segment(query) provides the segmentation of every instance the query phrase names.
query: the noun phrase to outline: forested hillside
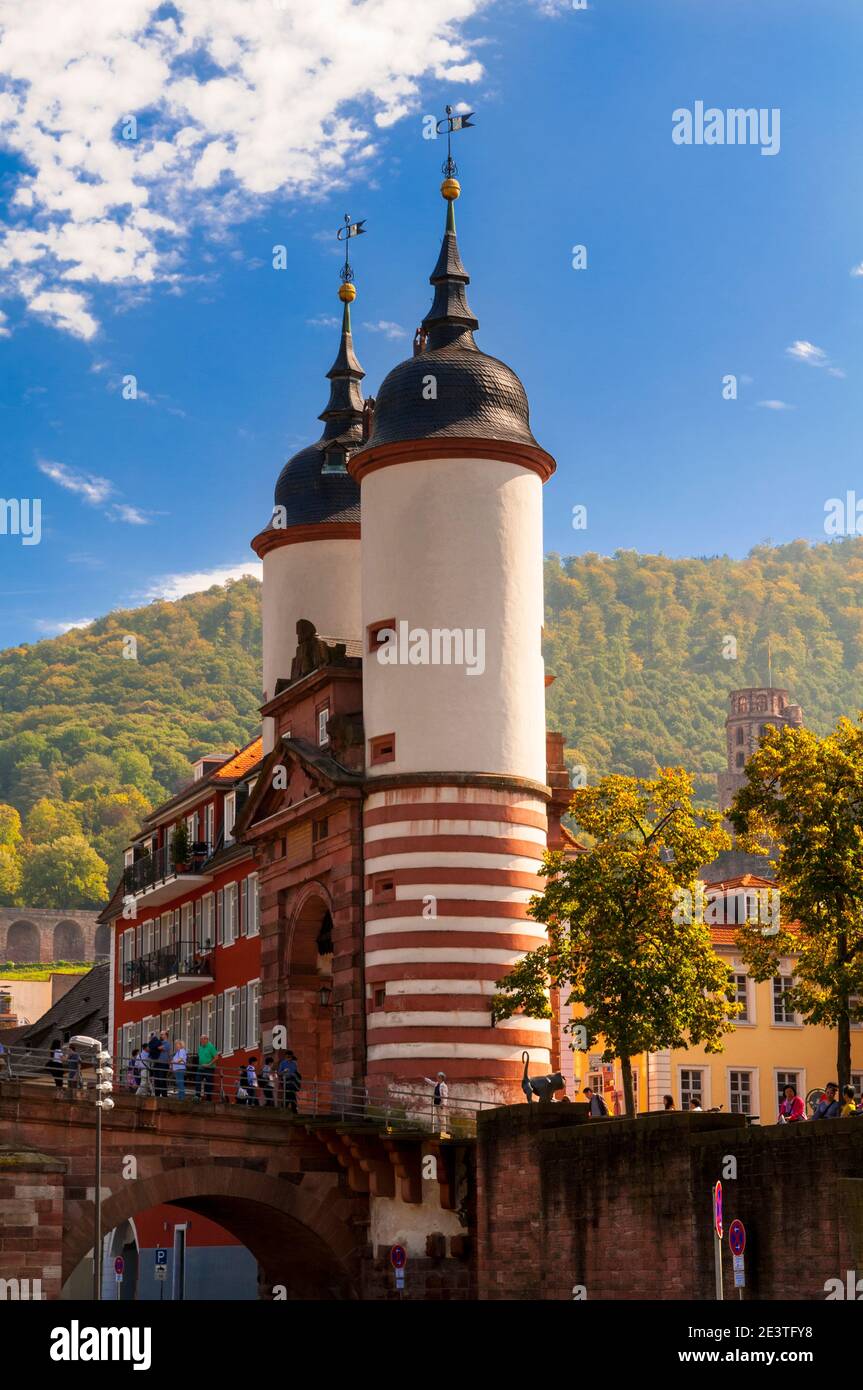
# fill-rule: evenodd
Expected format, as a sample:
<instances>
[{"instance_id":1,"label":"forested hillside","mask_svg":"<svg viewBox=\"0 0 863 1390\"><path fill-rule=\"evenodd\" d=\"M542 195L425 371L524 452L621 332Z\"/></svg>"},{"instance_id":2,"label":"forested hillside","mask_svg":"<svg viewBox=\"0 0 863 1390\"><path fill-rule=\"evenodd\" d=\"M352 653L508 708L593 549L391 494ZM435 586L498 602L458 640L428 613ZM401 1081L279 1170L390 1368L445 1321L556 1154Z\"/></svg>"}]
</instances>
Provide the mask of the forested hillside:
<instances>
[{"instance_id":1,"label":"forested hillside","mask_svg":"<svg viewBox=\"0 0 863 1390\"><path fill-rule=\"evenodd\" d=\"M593 554L564 561L553 555L546 562L546 664L556 680L548 692L548 724L563 731L574 762L585 765L590 781L608 771L648 775L659 765L682 764L697 774L697 790L702 797L715 798L715 772L724 765L724 728L728 692L735 687L767 683L771 656L773 685L785 687L803 708L806 724L824 734L842 713L854 717L863 705L863 539L851 538L813 547L802 541L775 548L760 546L741 561L720 557L675 560L623 551L608 559Z\"/></svg>"},{"instance_id":2,"label":"forested hillside","mask_svg":"<svg viewBox=\"0 0 863 1390\"><path fill-rule=\"evenodd\" d=\"M590 781L611 770L647 775L658 765L682 764L697 773L698 792L714 798L714 774L723 764L727 693L736 686L767 682L769 644L774 684L788 687L811 727L825 733L842 712L854 716L863 704L863 539L853 538L812 547L802 541L776 548L760 547L740 562L722 557L675 560L623 551L612 557L547 558L546 662L556 680L547 693L549 726L564 730L571 761L585 765ZM0 901L69 907L102 901L143 813L189 778L191 760L208 750L232 751L256 732L260 677L260 587L246 579L183 599L110 614L84 630L0 652Z\"/></svg>"}]
</instances>

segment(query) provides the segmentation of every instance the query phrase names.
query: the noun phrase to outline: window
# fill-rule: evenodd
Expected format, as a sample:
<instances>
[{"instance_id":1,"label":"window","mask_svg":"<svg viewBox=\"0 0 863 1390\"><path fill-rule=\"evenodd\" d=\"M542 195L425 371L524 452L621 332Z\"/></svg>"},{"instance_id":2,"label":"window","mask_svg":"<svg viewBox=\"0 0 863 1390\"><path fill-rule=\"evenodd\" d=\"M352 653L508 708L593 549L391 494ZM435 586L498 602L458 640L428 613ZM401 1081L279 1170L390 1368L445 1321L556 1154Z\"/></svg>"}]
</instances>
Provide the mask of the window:
<instances>
[{"instance_id":1,"label":"window","mask_svg":"<svg viewBox=\"0 0 863 1390\"><path fill-rule=\"evenodd\" d=\"M228 946L234 943L238 935L238 886L236 882L224 886L224 912L223 945Z\"/></svg>"},{"instance_id":2,"label":"window","mask_svg":"<svg viewBox=\"0 0 863 1390\"><path fill-rule=\"evenodd\" d=\"M258 875L255 873L248 876L246 880L246 902L247 918L246 935L255 937L260 931L260 915L259 884Z\"/></svg>"},{"instance_id":3,"label":"window","mask_svg":"<svg viewBox=\"0 0 863 1390\"><path fill-rule=\"evenodd\" d=\"M329 740L327 729L329 717L329 706L325 705L317 711L318 745L323 746L327 744Z\"/></svg>"},{"instance_id":4,"label":"window","mask_svg":"<svg viewBox=\"0 0 863 1390\"><path fill-rule=\"evenodd\" d=\"M801 1089L801 1077L798 1071L793 1070L789 1071L778 1071L775 1073L778 1104L785 1100L784 1093L785 1087L790 1085L794 1087L796 1092L799 1094Z\"/></svg>"},{"instance_id":5,"label":"window","mask_svg":"<svg viewBox=\"0 0 863 1390\"><path fill-rule=\"evenodd\" d=\"M214 805L211 803L206 806L204 814L205 834L204 836L209 852L212 852L214 839Z\"/></svg>"},{"instance_id":6,"label":"window","mask_svg":"<svg viewBox=\"0 0 863 1390\"><path fill-rule=\"evenodd\" d=\"M373 879L372 894L372 903L381 903L394 902L396 897L394 877L393 872L377 874Z\"/></svg>"},{"instance_id":7,"label":"window","mask_svg":"<svg viewBox=\"0 0 863 1390\"><path fill-rule=\"evenodd\" d=\"M368 648L369 653L375 653L382 646L386 645L392 638L383 636L384 631L395 633L397 629L395 618L383 619L367 626Z\"/></svg>"},{"instance_id":8,"label":"window","mask_svg":"<svg viewBox=\"0 0 863 1390\"><path fill-rule=\"evenodd\" d=\"M202 945L208 949L215 944L215 900L213 893L207 893L203 899L202 930L203 934Z\"/></svg>"},{"instance_id":9,"label":"window","mask_svg":"<svg viewBox=\"0 0 863 1390\"><path fill-rule=\"evenodd\" d=\"M731 1113L752 1115L753 1072L746 1070L732 1070L729 1074L729 1106Z\"/></svg>"},{"instance_id":10,"label":"window","mask_svg":"<svg viewBox=\"0 0 863 1390\"><path fill-rule=\"evenodd\" d=\"M377 1011L384 1010L386 1001L386 991L385 986L381 986L374 989L374 1009Z\"/></svg>"},{"instance_id":11,"label":"window","mask_svg":"<svg viewBox=\"0 0 863 1390\"><path fill-rule=\"evenodd\" d=\"M745 763L745 757L743 752L738 752L736 756L736 766L739 768L743 768Z\"/></svg>"},{"instance_id":12,"label":"window","mask_svg":"<svg viewBox=\"0 0 863 1390\"><path fill-rule=\"evenodd\" d=\"M385 734L369 740L369 757L370 765L375 765L395 761L395 733Z\"/></svg>"},{"instance_id":13,"label":"window","mask_svg":"<svg viewBox=\"0 0 863 1390\"><path fill-rule=\"evenodd\" d=\"M328 837L329 832L328 825L328 817L323 817L312 822L312 840L313 844L319 843Z\"/></svg>"},{"instance_id":14,"label":"window","mask_svg":"<svg viewBox=\"0 0 863 1390\"><path fill-rule=\"evenodd\" d=\"M743 1005L740 1012L731 1020L736 1024L752 1022L749 1015L748 976L744 973L738 972L731 972L731 984L728 994L729 1000Z\"/></svg>"},{"instance_id":15,"label":"window","mask_svg":"<svg viewBox=\"0 0 863 1390\"><path fill-rule=\"evenodd\" d=\"M856 1072L852 1071L850 1077L850 1083L854 1088L855 1094L859 1099L863 1090L863 1072Z\"/></svg>"},{"instance_id":16,"label":"window","mask_svg":"<svg viewBox=\"0 0 863 1390\"><path fill-rule=\"evenodd\" d=\"M190 848L198 840L198 812L194 812L186 818L186 825Z\"/></svg>"},{"instance_id":17,"label":"window","mask_svg":"<svg viewBox=\"0 0 863 1390\"><path fill-rule=\"evenodd\" d=\"M682 1110L688 1110L693 1101L699 1106L703 1106L704 1082L704 1074L702 1070L689 1068L680 1070L680 1101Z\"/></svg>"},{"instance_id":18,"label":"window","mask_svg":"<svg viewBox=\"0 0 863 1390\"><path fill-rule=\"evenodd\" d=\"M215 942L220 947L224 942L224 889L218 889L215 894Z\"/></svg>"},{"instance_id":19,"label":"window","mask_svg":"<svg viewBox=\"0 0 863 1390\"><path fill-rule=\"evenodd\" d=\"M736 733L736 743L741 746L744 742L744 731L742 727L738 726Z\"/></svg>"},{"instance_id":20,"label":"window","mask_svg":"<svg viewBox=\"0 0 863 1390\"><path fill-rule=\"evenodd\" d=\"M234 843L234 837L233 832L236 819L236 792L233 791L226 794L224 800L224 842L226 845Z\"/></svg>"},{"instance_id":21,"label":"window","mask_svg":"<svg viewBox=\"0 0 863 1390\"><path fill-rule=\"evenodd\" d=\"M193 905L194 915L194 934L192 939L196 946L200 946L203 940L202 931L202 918L203 900L198 898Z\"/></svg>"},{"instance_id":22,"label":"window","mask_svg":"<svg viewBox=\"0 0 863 1390\"><path fill-rule=\"evenodd\" d=\"M211 1042L215 1043L215 1000L213 996L207 996L201 1002L200 1036L206 1035Z\"/></svg>"},{"instance_id":23,"label":"window","mask_svg":"<svg viewBox=\"0 0 863 1390\"><path fill-rule=\"evenodd\" d=\"M246 1044L247 1048L255 1050L260 1046L260 980L255 980L248 983L247 988L248 999L247 1010L247 1023Z\"/></svg>"},{"instance_id":24,"label":"window","mask_svg":"<svg viewBox=\"0 0 863 1390\"><path fill-rule=\"evenodd\" d=\"M182 924L181 931L181 941L185 944L191 944L193 941L193 907L191 903L187 903L182 906L181 913Z\"/></svg>"},{"instance_id":25,"label":"window","mask_svg":"<svg viewBox=\"0 0 863 1390\"><path fill-rule=\"evenodd\" d=\"M238 988L232 988L225 991L224 996L224 1032L223 1045L220 1050L226 1056L232 1054L238 1044L238 1014L239 1010L238 997Z\"/></svg>"},{"instance_id":26,"label":"window","mask_svg":"<svg viewBox=\"0 0 863 1390\"><path fill-rule=\"evenodd\" d=\"M793 976L785 974L773 977L773 1020L775 1024L787 1025L795 1023L795 1015L788 1002L785 993L793 985Z\"/></svg>"}]
</instances>

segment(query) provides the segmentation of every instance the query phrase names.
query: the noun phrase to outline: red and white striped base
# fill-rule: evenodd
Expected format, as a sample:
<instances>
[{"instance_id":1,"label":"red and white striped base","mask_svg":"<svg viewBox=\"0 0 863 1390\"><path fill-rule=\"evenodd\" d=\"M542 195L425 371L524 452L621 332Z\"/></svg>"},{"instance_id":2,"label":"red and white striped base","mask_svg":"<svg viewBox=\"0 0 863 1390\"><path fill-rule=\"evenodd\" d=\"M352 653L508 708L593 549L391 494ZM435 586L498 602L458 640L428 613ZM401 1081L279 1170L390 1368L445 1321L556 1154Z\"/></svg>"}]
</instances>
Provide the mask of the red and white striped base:
<instances>
[{"instance_id":1,"label":"red and white striped base","mask_svg":"<svg viewBox=\"0 0 863 1390\"><path fill-rule=\"evenodd\" d=\"M550 1070L550 1022L518 1016L492 1027L490 1001L498 981L522 955L545 941L545 930L528 916L528 901L545 886L538 872L546 845L547 822L544 801L528 793L475 787L406 786L370 794L364 808L365 886L365 959L367 990L371 1001L385 989L384 1007L379 1000L368 1016L367 1067L370 1078L389 1078L408 1086L445 1071L453 1098L503 1100L519 1097L523 1050L529 1050L532 1075Z\"/></svg>"}]
</instances>

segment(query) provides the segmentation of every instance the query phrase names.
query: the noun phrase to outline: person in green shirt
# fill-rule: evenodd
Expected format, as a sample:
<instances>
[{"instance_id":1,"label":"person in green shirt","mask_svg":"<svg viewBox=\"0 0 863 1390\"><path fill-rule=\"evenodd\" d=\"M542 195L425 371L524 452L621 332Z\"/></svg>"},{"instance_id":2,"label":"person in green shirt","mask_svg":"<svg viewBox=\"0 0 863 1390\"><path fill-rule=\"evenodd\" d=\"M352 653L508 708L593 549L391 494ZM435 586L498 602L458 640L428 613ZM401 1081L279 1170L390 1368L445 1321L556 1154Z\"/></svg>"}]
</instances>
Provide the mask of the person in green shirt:
<instances>
[{"instance_id":1,"label":"person in green shirt","mask_svg":"<svg viewBox=\"0 0 863 1390\"><path fill-rule=\"evenodd\" d=\"M219 1054L216 1048L209 1040L208 1035L201 1035L197 1053L198 1063L195 1079L195 1088L196 1100L212 1100L215 1074L215 1064Z\"/></svg>"}]
</instances>

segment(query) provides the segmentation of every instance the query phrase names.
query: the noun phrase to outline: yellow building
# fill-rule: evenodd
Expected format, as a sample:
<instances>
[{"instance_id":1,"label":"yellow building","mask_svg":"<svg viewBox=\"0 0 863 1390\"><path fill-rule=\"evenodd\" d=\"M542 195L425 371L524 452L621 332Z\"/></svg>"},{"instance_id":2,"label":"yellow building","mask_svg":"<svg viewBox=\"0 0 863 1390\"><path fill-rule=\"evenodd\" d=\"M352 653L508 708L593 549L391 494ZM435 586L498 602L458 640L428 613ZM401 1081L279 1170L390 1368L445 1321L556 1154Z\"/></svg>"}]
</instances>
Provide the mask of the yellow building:
<instances>
[{"instance_id":1,"label":"yellow building","mask_svg":"<svg viewBox=\"0 0 863 1390\"><path fill-rule=\"evenodd\" d=\"M706 900L724 905L724 924L711 926L715 950L728 964L735 998L743 1005L732 1032L726 1035L722 1053L707 1054L702 1047L668 1050L632 1060L638 1111L662 1110L664 1095L671 1094L676 1109L689 1109L693 1099L705 1110L713 1108L760 1117L761 1123L776 1123L781 1088L790 1082L802 1096L836 1078L836 1030L806 1025L789 1010L782 993L793 981L795 959L783 959L779 976L760 984L751 979L734 944L738 921L777 886L769 880L748 874L705 885ZM599 1042L588 1053L571 1051L566 1033L562 1039L562 1066L569 1098L579 1101L585 1084L602 1093L611 1114L624 1112L620 1062L602 1064ZM863 1094L863 1024L852 1025L852 1079L858 1098Z\"/></svg>"}]
</instances>

